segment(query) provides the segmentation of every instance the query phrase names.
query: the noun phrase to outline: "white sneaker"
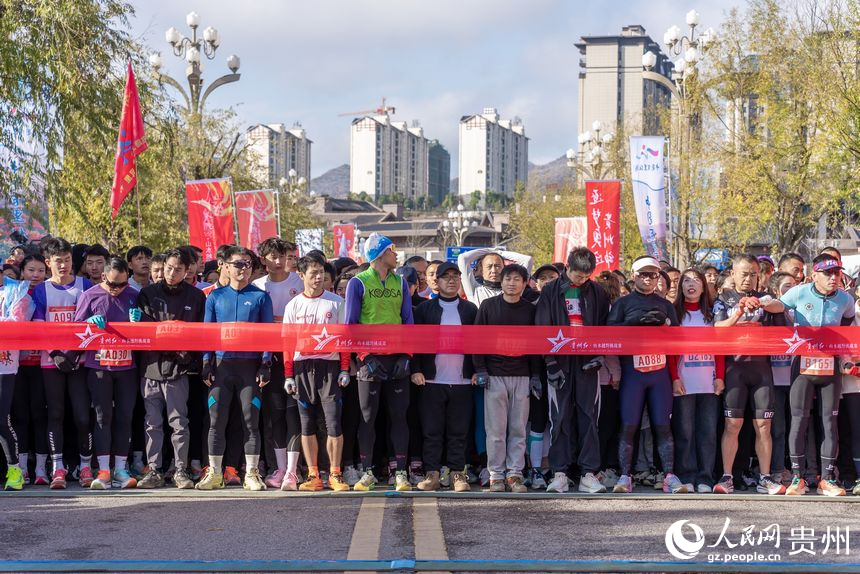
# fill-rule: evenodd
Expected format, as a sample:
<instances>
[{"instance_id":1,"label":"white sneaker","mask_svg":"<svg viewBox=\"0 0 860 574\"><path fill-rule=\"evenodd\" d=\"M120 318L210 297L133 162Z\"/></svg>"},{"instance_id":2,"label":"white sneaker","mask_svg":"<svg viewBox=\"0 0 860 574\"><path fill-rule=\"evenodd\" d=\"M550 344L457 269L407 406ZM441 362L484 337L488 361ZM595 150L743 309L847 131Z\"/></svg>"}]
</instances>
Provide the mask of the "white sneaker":
<instances>
[{"instance_id":1,"label":"white sneaker","mask_svg":"<svg viewBox=\"0 0 860 574\"><path fill-rule=\"evenodd\" d=\"M343 474L344 481L350 486L354 486L361 478L361 474L354 466L350 465L350 466L345 467Z\"/></svg>"},{"instance_id":2,"label":"white sneaker","mask_svg":"<svg viewBox=\"0 0 860 574\"><path fill-rule=\"evenodd\" d=\"M685 483L685 487L687 488L687 492L690 493L691 493L695 492L695 488L693 483Z\"/></svg>"},{"instance_id":3,"label":"white sneaker","mask_svg":"<svg viewBox=\"0 0 860 574\"><path fill-rule=\"evenodd\" d=\"M566 474L562 472L556 472L553 479L547 487L546 492L550 492L563 493L569 491L569 480Z\"/></svg>"},{"instance_id":4,"label":"white sneaker","mask_svg":"<svg viewBox=\"0 0 860 574\"><path fill-rule=\"evenodd\" d=\"M606 492L606 488L597 478L593 473L588 473L581 477L578 487L578 492L593 493L602 493Z\"/></svg>"},{"instance_id":5,"label":"white sneaker","mask_svg":"<svg viewBox=\"0 0 860 574\"><path fill-rule=\"evenodd\" d=\"M665 477L664 473L660 472L654 476L654 482L653 487L655 490L659 490L663 489L663 482Z\"/></svg>"},{"instance_id":6,"label":"white sneaker","mask_svg":"<svg viewBox=\"0 0 860 574\"><path fill-rule=\"evenodd\" d=\"M704 494L712 493L712 488L710 487L706 484L699 484L696 489L696 492Z\"/></svg>"},{"instance_id":7,"label":"white sneaker","mask_svg":"<svg viewBox=\"0 0 860 574\"><path fill-rule=\"evenodd\" d=\"M619 476L615 470L611 468L605 470L600 472L596 475L598 479L605 487L609 488L613 488L618 481Z\"/></svg>"}]
</instances>

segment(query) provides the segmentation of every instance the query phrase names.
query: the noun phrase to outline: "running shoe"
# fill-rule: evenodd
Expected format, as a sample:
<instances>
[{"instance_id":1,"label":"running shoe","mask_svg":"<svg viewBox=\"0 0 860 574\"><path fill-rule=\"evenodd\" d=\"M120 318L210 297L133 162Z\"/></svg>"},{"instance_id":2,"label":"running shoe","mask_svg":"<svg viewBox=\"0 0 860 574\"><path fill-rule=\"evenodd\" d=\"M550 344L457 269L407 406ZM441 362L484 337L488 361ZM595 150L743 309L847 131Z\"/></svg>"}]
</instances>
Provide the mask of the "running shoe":
<instances>
[{"instance_id":1,"label":"running shoe","mask_svg":"<svg viewBox=\"0 0 860 574\"><path fill-rule=\"evenodd\" d=\"M266 484L265 484L258 468L250 468L246 471L242 489L253 491L261 491L266 490Z\"/></svg>"},{"instance_id":2,"label":"running shoe","mask_svg":"<svg viewBox=\"0 0 860 574\"><path fill-rule=\"evenodd\" d=\"M523 484L523 477L519 475L512 475L507 477L506 484L508 490L513 493L524 493L528 492L528 488Z\"/></svg>"},{"instance_id":3,"label":"running shoe","mask_svg":"<svg viewBox=\"0 0 860 574\"><path fill-rule=\"evenodd\" d=\"M697 492L703 494L712 493L713 491L713 487L712 487L707 484L699 484L696 489Z\"/></svg>"},{"instance_id":4,"label":"running shoe","mask_svg":"<svg viewBox=\"0 0 860 574\"><path fill-rule=\"evenodd\" d=\"M113 477L113 486L120 488L120 489L135 488L137 484L137 480L132 476L126 468L119 468L114 470ZM162 478L162 485L163 483L163 476Z\"/></svg>"},{"instance_id":5,"label":"running shoe","mask_svg":"<svg viewBox=\"0 0 860 574\"><path fill-rule=\"evenodd\" d=\"M185 470L181 469L174 472L172 479L175 486L179 489L194 489L194 482Z\"/></svg>"},{"instance_id":6,"label":"running shoe","mask_svg":"<svg viewBox=\"0 0 860 574\"><path fill-rule=\"evenodd\" d=\"M587 473L581 477L578 487L578 492L591 493L606 493L606 488L597 478L593 473Z\"/></svg>"},{"instance_id":7,"label":"running shoe","mask_svg":"<svg viewBox=\"0 0 860 574\"><path fill-rule=\"evenodd\" d=\"M817 494L834 497L847 495L845 489L834 479L823 479L818 481Z\"/></svg>"},{"instance_id":8,"label":"running shoe","mask_svg":"<svg viewBox=\"0 0 860 574\"><path fill-rule=\"evenodd\" d=\"M654 480L653 487L655 490L659 490L664 489L664 482L666 475L661 472L654 475Z\"/></svg>"},{"instance_id":9,"label":"running shoe","mask_svg":"<svg viewBox=\"0 0 860 574\"><path fill-rule=\"evenodd\" d=\"M336 492L349 491L351 486L346 482L343 474L339 473L331 473L329 477L329 486L332 490Z\"/></svg>"},{"instance_id":10,"label":"running shoe","mask_svg":"<svg viewBox=\"0 0 860 574\"><path fill-rule=\"evenodd\" d=\"M130 471L130 474L136 477L142 477L149 473L148 465L145 465L143 461L139 460L132 463Z\"/></svg>"},{"instance_id":11,"label":"running shoe","mask_svg":"<svg viewBox=\"0 0 860 574\"><path fill-rule=\"evenodd\" d=\"M67 471L64 469L59 469L54 471L50 485L50 489L64 489L67 487L67 483L66 479Z\"/></svg>"},{"instance_id":12,"label":"running shoe","mask_svg":"<svg viewBox=\"0 0 860 574\"><path fill-rule=\"evenodd\" d=\"M688 493L687 485L684 484L677 476L672 473L666 473L662 481L662 488L665 493L678 494Z\"/></svg>"},{"instance_id":13,"label":"running shoe","mask_svg":"<svg viewBox=\"0 0 860 574\"><path fill-rule=\"evenodd\" d=\"M199 462L196 463L192 462L190 466L190 478L196 482L202 478L206 471L203 467L200 466Z\"/></svg>"},{"instance_id":14,"label":"running shoe","mask_svg":"<svg viewBox=\"0 0 860 574\"><path fill-rule=\"evenodd\" d=\"M23 480L25 484L29 484L29 473L28 471L25 467L22 471Z\"/></svg>"},{"instance_id":15,"label":"running shoe","mask_svg":"<svg viewBox=\"0 0 860 574\"><path fill-rule=\"evenodd\" d=\"M616 471L611 468L607 468L596 475L599 481L607 488L612 488L616 484L619 477Z\"/></svg>"},{"instance_id":16,"label":"running shoe","mask_svg":"<svg viewBox=\"0 0 860 574\"><path fill-rule=\"evenodd\" d=\"M413 488L406 470L398 470L395 474L395 490L401 492L411 491Z\"/></svg>"},{"instance_id":17,"label":"running shoe","mask_svg":"<svg viewBox=\"0 0 860 574\"><path fill-rule=\"evenodd\" d=\"M717 483L713 486L713 492L719 494L734 494L734 483L732 475L723 475Z\"/></svg>"},{"instance_id":18,"label":"running shoe","mask_svg":"<svg viewBox=\"0 0 860 574\"><path fill-rule=\"evenodd\" d=\"M695 487L693 483L685 483L684 486L686 487L687 491L687 493L693 493L696 491Z\"/></svg>"},{"instance_id":19,"label":"running shoe","mask_svg":"<svg viewBox=\"0 0 860 574\"><path fill-rule=\"evenodd\" d=\"M787 488L785 494L788 496L797 496L805 494L807 486L805 480L798 476L793 476L791 484Z\"/></svg>"},{"instance_id":20,"label":"running shoe","mask_svg":"<svg viewBox=\"0 0 860 574\"><path fill-rule=\"evenodd\" d=\"M280 490L285 491L298 491L298 486L299 480L297 474L291 472L287 472L284 477L283 481L280 485Z\"/></svg>"},{"instance_id":21,"label":"running shoe","mask_svg":"<svg viewBox=\"0 0 860 574\"><path fill-rule=\"evenodd\" d=\"M205 474L195 486L195 489L200 490L208 490L223 489L225 485L223 474L219 473L216 473L212 467L207 467Z\"/></svg>"},{"instance_id":22,"label":"running shoe","mask_svg":"<svg viewBox=\"0 0 860 574\"><path fill-rule=\"evenodd\" d=\"M439 481L441 486L447 488L451 486L451 473L450 468L446 466L442 466L440 472Z\"/></svg>"},{"instance_id":23,"label":"running shoe","mask_svg":"<svg viewBox=\"0 0 860 574\"><path fill-rule=\"evenodd\" d=\"M506 492L505 484L505 480L494 480L490 479L489 482L489 492Z\"/></svg>"},{"instance_id":24,"label":"running shoe","mask_svg":"<svg viewBox=\"0 0 860 574\"><path fill-rule=\"evenodd\" d=\"M42 473L41 474L37 472L34 483L34 485L38 485L40 486L45 485L49 485L50 481L46 474Z\"/></svg>"},{"instance_id":25,"label":"running shoe","mask_svg":"<svg viewBox=\"0 0 860 574\"><path fill-rule=\"evenodd\" d=\"M411 466L409 470L409 480L410 484L414 486L421 482L425 480L425 473L424 469L422 464L422 466Z\"/></svg>"},{"instance_id":26,"label":"running shoe","mask_svg":"<svg viewBox=\"0 0 860 574\"><path fill-rule=\"evenodd\" d=\"M95 490L106 490L112 488L112 484L111 475L109 470L99 470L96 477L91 484L90 489Z\"/></svg>"},{"instance_id":27,"label":"running shoe","mask_svg":"<svg viewBox=\"0 0 860 574\"><path fill-rule=\"evenodd\" d=\"M358 471L354 466L350 465L351 466L346 466L343 473L343 477L346 483L350 486L354 485L361 479L361 475Z\"/></svg>"},{"instance_id":28,"label":"running shoe","mask_svg":"<svg viewBox=\"0 0 860 574\"><path fill-rule=\"evenodd\" d=\"M154 469L152 469L144 475L137 484L137 488L144 489L151 489L164 487L165 483L164 477L161 473Z\"/></svg>"},{"instance_id":29,"label":"running shoe","mask_svg":"<svg viewBox=\"0 0 860 574\"><path fill-rule=\"evenodd\" d=\"M756 490L758 493L772 495L778 495L785 494L786 489L787 488L780 483L773 480L771 476L765 475L760 475L759 480L756 486Z\"/></svg>"},{"instance_id":30,"label":"running shoe","mask_svg":"<svg viewBox=\"0 0 860 574\"><path fill-rule=\"evenodd\" d=\"M265 482L266 486L276 489L280 488L283 482L286 475L286 470L276 469L273 473L266 477Z\"/></svg>"},{"instance_id":31,"label":"running shoe","mask_svg":"<svg viewBox=\"0 0 860 574\"><path fill-rule=\"evenodd\" d=\"M452 477L453 483L453 488L455 492L471 492L471 486L469 482L465 473L459 472L461 473L453 473Z\"/></svg>"},{"instance_id":32,"label":"running shoe","mask_svg":"<svg viewBox=\"0 0 860 574\"><path fill-rule=\"evenodd\" d=\"M545 478L542 472L538 469L532 468L529 473L529 478L530 486L532 490L545 490L547 487L547 483Z\"/></svg>"},{"instance_id":33,"label":"running shoe","mask_svg":"<svg viewBox=\"0 0 860 574\"><path fill-rule=\"evenodd\" d=\"M546 492L563 493L569 491L569 480L565 472L555 472L553 479L546 488Z\"/></svg>"},{"instance_id":34,"label":"running shoe","mask_svg":"<svg viewBox=\"0 0 860 574\"><path fill-rule=\"evenodd\" d=\"M741 478L748 488L757 487L760 481L756 479L755 473L751 470L746 470L742 472Z\"/></svg>"},{"instance_id":35,"label":"running shoe","mask_svg":"<svg viewBox=\"0 0 860 574\"><path fill-rule=\"evenodd\" d=\"M393 466L389 466L388 483L389 486L395 486L396 482L396 464Z\"/></svg>"},{"instance_id":36,"label":"running shoe","mask_svg":"<svg viewBox=\"0 0 860 574\"><path fill-rule=\"evenodd\" d=\"M652 468L652 469L646 471L642 471L634 474L632 478L634 482L643 486L654 486L657 479L657 474L656 470Z\"/></svg>"},{"instance_id":37,"label":"running shoe","mask_svg":"<svg viewBox=\"0 0 860 574\"><path fill-rule=\"evenodd\" d=\"M480 486L484 487L489 486L491 482L490 471L485 467L481 469L478 478L480 482Z\"/></svg>"},{"instance_id":38,"label":"running shoe","mask_svg":"<svg viewBox=\"0 0 860 574\"><path fill-rule=\"evenodd\" d=\"M425 479L416 485L416 489L423 491L436 491L441 488L440 475L440 471L427 471Z\"/></svg>"},{"instance_id":39,"label":"running shoe","mask_svg":"<svg viewBox=\"0 0 860 574\"><path fill-rule=\"evenodd\" d=\"M322 491L324 487L321 478L315 475L309 475L306 481L299 485L298 490L306 492L313 492Z\"/></svg>"},{"instance_id":40,"label":"running shoe","mask_svg":"<svg viewBox=\"0 0 860 574\"><path fill-rule=\"evenodd\" d=\"M627 475L622 474L619 478L616 484L613 488L613 493L633 493L633 482L631 477Z\"/></svg>"},{"instance_id":41,"label":"running shoe","mask_svg":"<svg viewBox=\"0 0 860 574\"><path fill-rule=\"evenodd\" d=\"M368 469L364 473L359 480L353 487L353 491L369 491L374 490L377 483L377 480L373 474L372 470Z\"/></svg>"},{"instance_id":42,"label":"running shoe","mask_svg":"<svg viewBox=\"0 0 860 574\"><path fill-rule=\"evenodd\" d=\"M5 490L12 490L19 491L23 489L24 483L24 476L23 472L19 466L9 466L6 475Z\"/></svg>"},{"instance_id":43,"label":"running shoe","mask_svg":"<svg viewBox=\"0 0 860 574\"><path fill-rule=\"evenodd\" d=\"M230 466L226 466L224 472L224 482L226 486L238 486L242 484L241 477L240 479L239 473L235 467Z\"/></svg>"},{"instance_id":44,"label":"running shoe","mask_svg":"<svg viewBox=\"0 0 860 574\"><path fill-rule=\"evenodd\" d=\"M852 494L856 496L860 495L860 478L858 478L855 482L853 487L852 490Z\"/></svg>"},{"instance_id":45,"label":"running shoe","mask_svg":"<svg viewBox=\"0 0 860 574\"><path fill-rule=\"evenodd\" d=\"M476 474L472 465L466 465L465 470L466 477L469 484L476 484L479 479L477 474Z\"/></svg>"},{"instance_id":46,"label":"running shoe","mask_svg":"<svg viewBox=\"0 0 860 574\"><path fill-rule=\"evenodd\" d=\"M80 470L79 477L79 485L83 488L90 488L93 481L94 477L91 467L85 467Z\"/></svg>"}]
</instances>

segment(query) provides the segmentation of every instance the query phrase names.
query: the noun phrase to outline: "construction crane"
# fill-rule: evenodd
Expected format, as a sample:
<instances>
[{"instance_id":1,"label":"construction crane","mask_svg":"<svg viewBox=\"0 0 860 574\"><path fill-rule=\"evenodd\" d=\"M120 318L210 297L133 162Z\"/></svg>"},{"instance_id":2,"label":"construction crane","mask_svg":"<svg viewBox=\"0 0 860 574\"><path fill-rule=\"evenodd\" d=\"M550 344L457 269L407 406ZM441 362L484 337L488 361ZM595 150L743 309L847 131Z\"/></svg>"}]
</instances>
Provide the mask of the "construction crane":
<instances>
[{"instance_id":1,"label":"construction crane","mask_svg":"<svg viewBox=\"0 0 860 574\"><path fill-rule=\"evenodd\" d=\"M381 106L375 109L343 113L338 114L338 116L359 116L372 114L389 116L395 113L395 107L386 105L386 98L383 96Z\"/></svg>"}]
</instances>

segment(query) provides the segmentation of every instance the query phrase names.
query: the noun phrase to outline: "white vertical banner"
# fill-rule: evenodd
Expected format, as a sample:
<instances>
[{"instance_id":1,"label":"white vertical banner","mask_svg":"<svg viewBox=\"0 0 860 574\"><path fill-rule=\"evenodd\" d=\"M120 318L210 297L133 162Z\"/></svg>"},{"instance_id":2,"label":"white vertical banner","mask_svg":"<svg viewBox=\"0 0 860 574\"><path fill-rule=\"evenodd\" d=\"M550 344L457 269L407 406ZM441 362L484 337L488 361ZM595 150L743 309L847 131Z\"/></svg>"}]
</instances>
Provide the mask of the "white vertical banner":
<instances>
[{"instance_id":1,"label":"white vertical banner","mask_svg":"<svg viewBox=\"0 0 860 574\"><path fill-rule=\"evenodd\" d=\"M647 254L661 260L670 261L667 246L667 217L665 179L664 136L632 136L630 140L630 151L633 195L639 230Z\"/></svg>"},{"instance_id":2,"label":"white vertical banner","mask_svg":"<svg viewBox=\"0 0 860 574\"><path fill-rule=\"evenodd\" d=\"M297 229L295 232L296 243L299 251L299 256L303 256L313 250L318 250L323 251L323 240L324 230L321 228L310 228L308 229Z\"/></svg>"}]
</instances>

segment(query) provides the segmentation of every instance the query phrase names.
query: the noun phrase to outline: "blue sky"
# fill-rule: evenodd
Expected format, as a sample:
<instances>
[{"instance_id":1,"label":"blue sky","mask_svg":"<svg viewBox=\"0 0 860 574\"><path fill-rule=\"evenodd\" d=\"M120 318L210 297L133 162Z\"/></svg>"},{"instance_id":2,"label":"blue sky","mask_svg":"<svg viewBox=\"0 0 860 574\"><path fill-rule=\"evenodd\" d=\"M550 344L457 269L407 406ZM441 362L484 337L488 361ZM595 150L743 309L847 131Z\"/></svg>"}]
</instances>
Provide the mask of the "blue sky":
<instances>
[{"instance_id":1,"label":"blue sky","mask_svg":"<svg viewBox=\"0 0 860 574\"><path fill-rule=\"evenodd\" d=\"M188 36L184 15L193 10L201 16L201 28L211 25L219 30L222 43L214 60L205 62L204 77L208 82L227 71L226 58L233 53L240 55L242 80L214 91L206 106L235 106L244 123L302 123L313 142L313 177L349 161L349 117L338 117L339 113L376 108L384 95L397 110L394 120L420 121L428 138L440 140L452 154L452 177L456 176L458 118L481 111L485 107L497 107L503 117L522 117L530 143L530 160L538 164L550 161L575 144L579 128L576 124L578 51L573 44L583 35L615 34L626 24L642 24L650 36L660 42L664 31L674 23L684 28L684 16L691 7L700 12L703 26L717 28L731 6L743 6L739 0L711 0L707 3L667 0L634 3L621 0L242 0L136 0L132 33L162 53L166 69L177 78L184 74L184 63L172 55L163 34L172 25Z\"/></svg>"}]
</instances>

